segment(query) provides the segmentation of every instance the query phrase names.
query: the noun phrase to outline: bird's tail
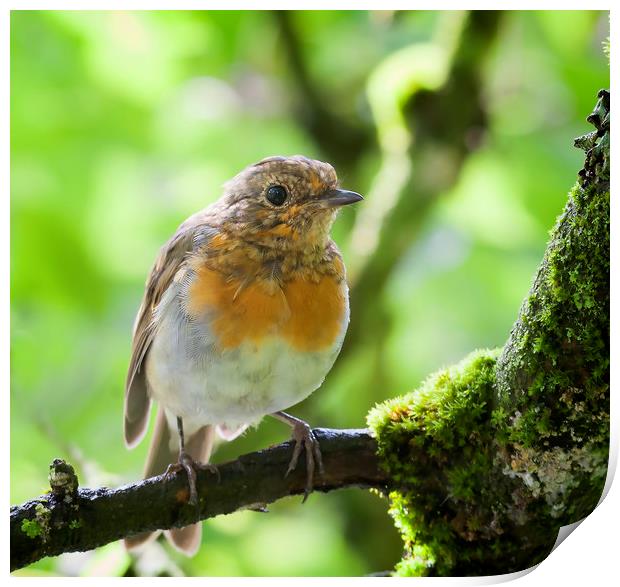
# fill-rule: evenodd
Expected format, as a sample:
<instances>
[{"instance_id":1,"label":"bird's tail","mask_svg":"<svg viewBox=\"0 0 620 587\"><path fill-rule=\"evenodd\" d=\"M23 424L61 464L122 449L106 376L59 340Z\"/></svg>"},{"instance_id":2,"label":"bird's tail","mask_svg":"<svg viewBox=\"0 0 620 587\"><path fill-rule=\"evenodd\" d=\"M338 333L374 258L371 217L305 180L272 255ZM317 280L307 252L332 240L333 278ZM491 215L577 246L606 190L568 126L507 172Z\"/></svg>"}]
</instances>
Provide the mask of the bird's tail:
<instances>
[{"instance_id":1,"label":"bird's tail","mask_svg":"<svg viewBox=\"0 0 620 587\"><path fill-rule=\"evenodd\" d=\"M144 479L164 473L169 465L177 462L179 447L178 439L176 434L171 434L169 426L164 409L159 406L154 430L145 466ZM204 463L208 461L212 450L214 438L214 427L209 425L192 432L186 431L185 449L195 462ZM175 528L164 532L165 536L176 549L188 556L195 555L201 543L201 522L181 528ZM135 548L159 535L159 531L140 534L123 539L127 549Z\"/></svg>"}]
</instances>

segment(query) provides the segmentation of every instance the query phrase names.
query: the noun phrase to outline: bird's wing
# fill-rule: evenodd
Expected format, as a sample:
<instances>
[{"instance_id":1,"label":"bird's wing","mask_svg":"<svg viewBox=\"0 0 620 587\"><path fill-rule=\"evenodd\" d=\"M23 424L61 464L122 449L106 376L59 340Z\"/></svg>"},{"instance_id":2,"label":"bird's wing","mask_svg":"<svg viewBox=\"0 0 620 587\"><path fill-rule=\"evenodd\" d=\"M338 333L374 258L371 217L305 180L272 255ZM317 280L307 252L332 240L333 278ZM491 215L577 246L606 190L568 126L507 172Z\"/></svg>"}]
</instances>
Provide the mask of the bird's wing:
<instances>
[{"instance_id":1,"label":"bird's wing","mask_svg":"<svg viewBox=\"0 0 620 587\"><path fill-rule=\"evenodd\" d=\"M218 232L208 224L209 216L206 210L198 213L186 220L172 237L161 249L147 279L145 291L134 325L131 357L125 387L124 420L125 443L130 448L138 444L145 434L148 424L151 401L148 393L145 372L143 368L145 358L153 339L156 327L156 316L155 311L164 294L178 273L183 267L186 257L194 248L203 244L206 236Z\"/></svg>"}]
</instances>

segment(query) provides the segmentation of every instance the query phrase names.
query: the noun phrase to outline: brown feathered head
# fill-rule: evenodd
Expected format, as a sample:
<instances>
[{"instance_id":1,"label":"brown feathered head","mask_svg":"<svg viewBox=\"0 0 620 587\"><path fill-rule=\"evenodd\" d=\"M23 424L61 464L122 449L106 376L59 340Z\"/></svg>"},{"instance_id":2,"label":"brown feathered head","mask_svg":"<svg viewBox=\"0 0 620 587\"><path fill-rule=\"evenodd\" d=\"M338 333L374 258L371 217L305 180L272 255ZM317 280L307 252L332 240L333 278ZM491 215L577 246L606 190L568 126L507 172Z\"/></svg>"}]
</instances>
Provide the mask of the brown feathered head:
<instances>
[{"instance_id":1,"label":"brown feathered head","mask_svg":"<svg viewBox=\"0 0 620 587\"><path fill-rule=\"evenodd\" d=\"M226 184L224 194L216 205L219 216L223 224L234 228L240 237L263 246L289 248L319 246L327 241L332 224L340 207L357 202L363 199L358 193L340 189L334 168L327 163L300 156L284 157L276 156L267 158L245 169Z\"/></svg>"}]
</instances>

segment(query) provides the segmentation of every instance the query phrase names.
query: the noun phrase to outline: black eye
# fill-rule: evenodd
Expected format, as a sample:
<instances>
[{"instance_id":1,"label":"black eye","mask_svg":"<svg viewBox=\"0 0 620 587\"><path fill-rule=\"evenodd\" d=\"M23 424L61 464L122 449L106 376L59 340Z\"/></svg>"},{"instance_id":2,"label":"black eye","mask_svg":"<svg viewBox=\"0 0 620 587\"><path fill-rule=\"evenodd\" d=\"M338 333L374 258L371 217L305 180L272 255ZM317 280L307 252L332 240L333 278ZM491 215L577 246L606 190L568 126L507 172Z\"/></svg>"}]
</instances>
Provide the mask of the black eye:
<instances>
[{"instance_id":1,"label":"black eye","mask_svg":"<svg viewBox=\"0 0 620 587\"><path fill-rule=\"evenodd\" d=\"M272 185L267 189L266 196L267 200L271 203L276 206L281 206L285 202L287 198L287 194L286 190L283 186L279 185Z\"/></svg>"}]
</instances>

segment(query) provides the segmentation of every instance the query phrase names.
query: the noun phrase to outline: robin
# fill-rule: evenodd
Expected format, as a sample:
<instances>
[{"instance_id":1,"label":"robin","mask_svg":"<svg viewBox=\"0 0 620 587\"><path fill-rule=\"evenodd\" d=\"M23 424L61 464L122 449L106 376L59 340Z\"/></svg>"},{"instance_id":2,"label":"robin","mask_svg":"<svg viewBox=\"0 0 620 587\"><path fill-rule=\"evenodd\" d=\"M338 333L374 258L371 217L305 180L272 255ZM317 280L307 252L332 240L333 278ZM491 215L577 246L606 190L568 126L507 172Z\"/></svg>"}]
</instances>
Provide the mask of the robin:
<instances>
[{"instance_id":1,"label":"robin","mask_svg":"<svg viewBox=\"0 0 620 587\"><path fill-rule=\"evenodd\" d=\"M195 467L209 460L215 434L230 441L268 414L290 425L295 443L287 474L295 469L302 450L306 451L307 479L304 500L312 489L315 468L322 469L320 447L307 423L282 411L306 398L321 385L341 349L349 320L348 290L342 256L329 234L339 208L363 200L359 194L339 188L336 173L331 165L301 156L285 157L275 156L251 165L226 184L219 200L188 218L160 251L146 283L145 293L134 325L132 351L126 384L124 411L124 432L127 448L134 448L146 434L152 399L159 403L157 418L144 472L146 478L172 470L186 470L189 486L189 503L197 504ZM201 524L166 531L166 536L175 547L189 555L196 553L201 539ZM129 549L147 540L153 534L144 534L126 539Z\"/></svg>"}]
</instances>

